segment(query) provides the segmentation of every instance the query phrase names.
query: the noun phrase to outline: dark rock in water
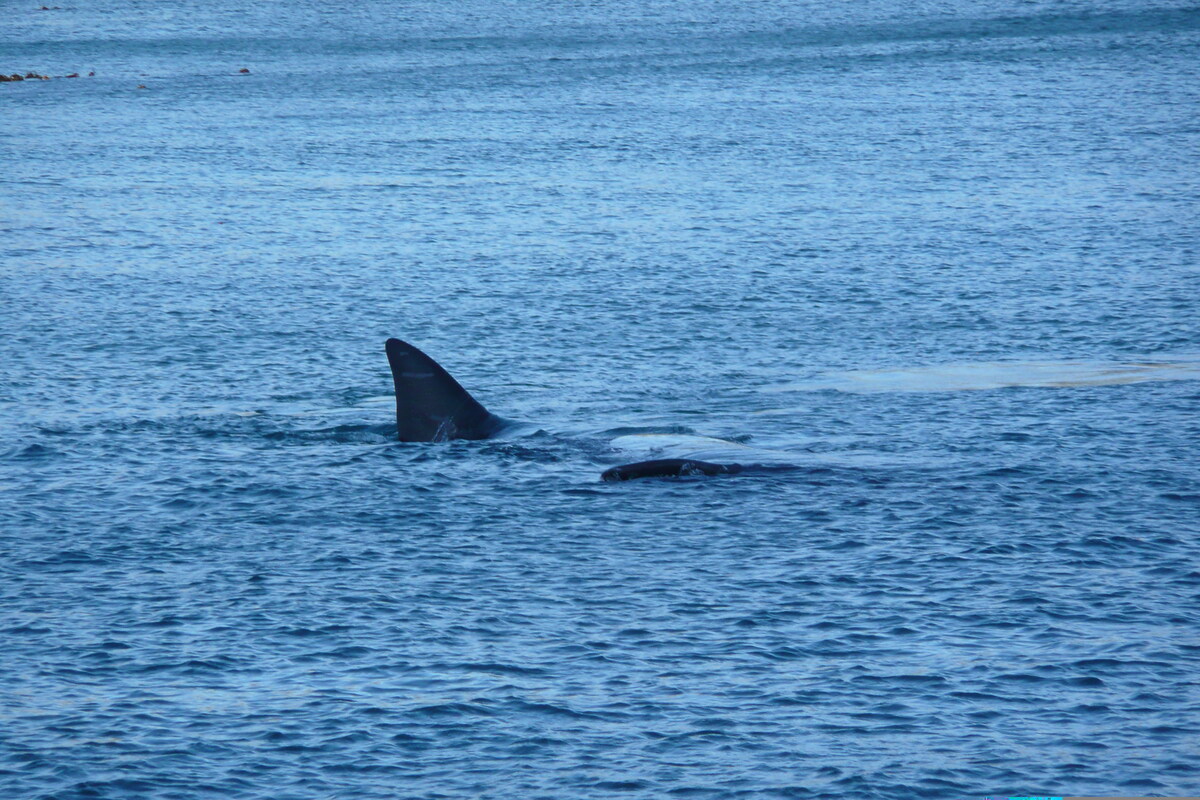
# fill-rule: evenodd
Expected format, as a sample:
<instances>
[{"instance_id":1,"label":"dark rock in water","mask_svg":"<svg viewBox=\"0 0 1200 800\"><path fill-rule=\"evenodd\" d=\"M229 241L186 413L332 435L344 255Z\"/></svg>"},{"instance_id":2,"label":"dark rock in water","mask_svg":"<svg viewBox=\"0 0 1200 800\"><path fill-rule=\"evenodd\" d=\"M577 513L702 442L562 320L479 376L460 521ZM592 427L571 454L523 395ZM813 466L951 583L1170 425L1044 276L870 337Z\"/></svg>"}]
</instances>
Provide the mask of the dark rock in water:
<instances>
[{"instance_id":1,"label":"dark rock in water","mask_svg":"<svg viewBox=\"0 0 1200 800\"><path fill-rule=\"evenodd\" d=\"M93 71L92 71L88 73L89 78L90 77L94 77L96 73Z\"/></svg>"},{"instance_id":2,"label":"dark rock in water","mask_svg":"<svg viewBox=\"0 0 1200 800\"><path fill-rule=\"evenodd\" d=\"M250 74L250 70L247 68L243 68L239 70L239 74Z\"/></svg>"},{"instance_id":3,"label":"dark rock in water","mask_svg":"<svg viewBox=\"0 0 1200 800\"><path fill-rule=\"evenodd\" d=\"M22 81L26 79L19 74L13 73L7 80L15 82L16 81Z\"/></svg>"},{"instance_id":4,"label":"dark rock in water","mask_svg":"<svg viewBox=\"0 0 1200 800\"><path fill-rule=\"evenodd\" d=\"M140 89L144 89L148 88L143 84L139 84L136 88L140 90Z\"/></svg>"},{"instance_id":5,"label":"dark rock in water","mask_svg":"<svg viewBox=\"0 0 1200 800\"><path fill-rule=\"evenodd\" d=\"M72 73L65 76L67 78L76 78L80 77L79 73Z\"/></svg>"}]
</instances>

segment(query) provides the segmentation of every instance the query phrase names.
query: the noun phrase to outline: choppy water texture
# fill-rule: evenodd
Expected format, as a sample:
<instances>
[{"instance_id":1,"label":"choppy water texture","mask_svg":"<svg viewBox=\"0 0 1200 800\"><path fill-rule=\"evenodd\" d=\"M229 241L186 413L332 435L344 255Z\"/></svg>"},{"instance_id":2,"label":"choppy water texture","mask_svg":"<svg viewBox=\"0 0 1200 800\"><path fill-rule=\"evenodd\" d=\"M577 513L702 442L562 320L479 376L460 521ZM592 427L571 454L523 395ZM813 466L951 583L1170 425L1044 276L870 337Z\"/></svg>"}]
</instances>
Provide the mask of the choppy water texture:
<instances>
[{"instance_id":1,"label":"choppy water texture","mask_svg":"<svg viewBox=\"0 0 1200 800\"><path fill-rule=\"evenodd\" d=\"M1192 4L1126 2L830 3L390 3L68 2L44 12L38 0L5 7L0 70L84 77L1 84L0 320L0 796L7 798L665 798L1196 794L1200 783L1198 532L1200 14ZM495 413L531 424L502 440L425 445L396 442L383 340L407 338L441 361ZM601 484L598 472L637 451L721 448L798 469L733 477Z\"/></svg>"}]
</instances>

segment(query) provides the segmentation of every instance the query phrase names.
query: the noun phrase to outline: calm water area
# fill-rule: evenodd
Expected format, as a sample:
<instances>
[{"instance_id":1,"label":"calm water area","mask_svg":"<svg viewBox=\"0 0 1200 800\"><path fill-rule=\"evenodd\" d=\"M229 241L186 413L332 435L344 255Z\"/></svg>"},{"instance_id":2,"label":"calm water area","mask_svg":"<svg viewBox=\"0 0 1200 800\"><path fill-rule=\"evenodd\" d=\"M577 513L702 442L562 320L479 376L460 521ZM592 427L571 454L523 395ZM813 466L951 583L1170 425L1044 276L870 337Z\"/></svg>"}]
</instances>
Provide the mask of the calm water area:
<instances>
[{"instance_id":1,"label":"calm water area","mask_svg":"<svg viewBox=\"0 0 1200 800\"><path fill-rule=\"evenodd\" d=\"M1200 794L1200 8L1185 2L990 0L975 2L560 2L360 3L101 0L5 3L0 30L0 72L51 76L0 84L0 797L8 799L859 798ZM485 442L399 443L384 340L404 338L437 359L492 412L523 423ZM607 466L660 456L789 466L743 475L601 483Z\"/></svg>"}]
</instances>

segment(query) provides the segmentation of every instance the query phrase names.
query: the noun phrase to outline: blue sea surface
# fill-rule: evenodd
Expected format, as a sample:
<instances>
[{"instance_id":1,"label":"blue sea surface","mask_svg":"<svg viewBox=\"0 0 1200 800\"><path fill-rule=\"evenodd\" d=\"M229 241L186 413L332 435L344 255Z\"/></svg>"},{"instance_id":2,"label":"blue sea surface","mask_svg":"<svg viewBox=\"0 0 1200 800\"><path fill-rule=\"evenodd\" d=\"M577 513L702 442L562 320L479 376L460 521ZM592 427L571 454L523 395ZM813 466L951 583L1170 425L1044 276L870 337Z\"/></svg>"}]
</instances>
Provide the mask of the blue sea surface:
<instances>
[{"instance_id":1,"label":"blue sea surface","mask_svg":"<svg viewBox=\"0 0 1200 800\"><path fill-rule=\"evenodd\" d=\"M0 71L51 75L0 87L0 798L62 798L897 798L1002 795L1197 795L1200 776L1200 9L1188 2L1001 0L970 2L558 2L360 3L101 0L7 3L0 28ZM495 414L526 423L491 441L399 443L384 341L405 338L437 359ZM730 476L601 483L613 463L711 453L793 469Z\"/></svg>"}]
</instances>

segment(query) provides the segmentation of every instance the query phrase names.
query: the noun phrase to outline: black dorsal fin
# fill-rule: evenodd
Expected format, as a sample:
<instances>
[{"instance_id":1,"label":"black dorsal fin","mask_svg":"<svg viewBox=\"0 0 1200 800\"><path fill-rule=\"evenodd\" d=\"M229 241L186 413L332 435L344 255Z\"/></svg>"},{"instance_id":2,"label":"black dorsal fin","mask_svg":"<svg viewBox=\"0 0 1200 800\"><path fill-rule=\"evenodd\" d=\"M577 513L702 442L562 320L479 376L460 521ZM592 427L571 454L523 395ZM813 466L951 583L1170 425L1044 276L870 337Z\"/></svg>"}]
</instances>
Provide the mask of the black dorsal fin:
<instances>
[{"instance_id":1,"label":"black dorsal fin","mask_svg":"<svg viewBox=\"0 0 1200 800\"><path fill-rule=\"evenodd\" d=\"M490 413L477 401L440 365L416 347L392 337L386 341L386 350L395 386L398 434L401 441L410 442L444 441L451 439L488 439L501 425L501 421Z\"/></svg>"}]
</instances>

